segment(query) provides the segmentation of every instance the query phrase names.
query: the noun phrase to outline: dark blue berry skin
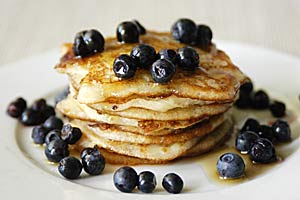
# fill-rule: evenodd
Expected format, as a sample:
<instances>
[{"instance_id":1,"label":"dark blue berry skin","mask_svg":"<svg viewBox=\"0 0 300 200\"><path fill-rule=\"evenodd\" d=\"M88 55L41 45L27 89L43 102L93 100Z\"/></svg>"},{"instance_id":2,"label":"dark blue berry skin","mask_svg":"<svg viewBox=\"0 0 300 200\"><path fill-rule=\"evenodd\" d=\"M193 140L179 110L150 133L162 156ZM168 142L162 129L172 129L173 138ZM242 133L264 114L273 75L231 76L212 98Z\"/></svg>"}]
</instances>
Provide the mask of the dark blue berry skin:
<instances>
[{"instance_id":1,"label":"dark blue berry skin","mask_svg":"<svg viewBox=\"0 0 300 200\"><path fill-rule=\"evenodd\" d=\"M250 159L255 162L258 163L269 163L277 160L275 149L271 141L265 138L260 138L256 140L252 146L250 152Z\"/></svg>"},{"instance_id":2,"label":"dark blue berry skin","mask_svg":"<svg viewBox=\"0 0 300 200\"><path fill-rule=\"evenodd\" d=\"M137 26L139 34L142 35L146 34L146 30L137 20L133 20L133 23Z\"/></svg>"},{"instance_id":3,"label":"dark blue berry skin","mask_svg":"<svg viewBox=\"0 0 300 200\"><path fill-rule=\"evenodd\" d=\"M63 121L59 118L54 116L51 116L43 123L43 127L47 129L48 131L56 129L62 129L63 125Z\"/></svg>"},{"instance_id":4,"label":"dark blue berry skin","mask_svg":"<svg viewBox=\"0 0 300 200\"><path fill-rule=\"evenodd\" d=\"M138 67L143 68L147 68L152 65L152 64L157 58L156 50L151 46L147 44L142 44L135 46L131 51L130 55L136 62L138 66Z\"/></svg>"},{"instance_id":5,"label":"dark blue berry skin","mask_svg":"<svg viewBox=\"0 0 300 200\"><path fill-rule=\"evenodd\" d=\"M256 133L258 132L260 124L259 123L256 119L250 118L248 118L241 129L241 131L239 132L252 131Z\"/></svg>"},{"instance_id":6,"label":"dark blue berry skin","mask_svg":"<svg viewBox=\"0 0 300 200\"><path fill-rule=\"evenodd\" d=\"M92 148L84 149L81 154L81 156L83 167L86 172L91 175L98 175L102 173L105 167L105 159L98 149L97 148L97 147Z\"/></svg>"},{"instance_id":7,"label":"dark blue berry skin","mask_svg":"<svg viewBox=\"0 0 300 200\"><path fill-rule=\"evenodd\" d=\"M178 59L176 51L175 51L171 49L164 49L160 50L158 54L160 59L166 59L170 61L175 65L178 63Z\"/></svg>"},{"instance_id":8,"label":"dark blue berry skin","mask_svg":"<svg viewBox=\"0 0 300 200\"><path fill-rule=\"evenodd\" d=\"M249 94L253 91L253 83L250 81L243 83L240 87L240 91L244 93Z\"/></svg>"},{"instance_id":9,"label":"dark blue berry skin","mask_svg":"<svg viewBox=\"0 0 300 200\"><path fill-rule=\"evenodd\" d=\"M274 123L273 122L272 128L274 135L277 141L282 142L286 142L291 141L291 132L289 124L286 121L279 119Z\"/></svg>"},{"instance_id":10,"label":"dark blue berry skin","mask_svg":"<svg viewBox=\"0 0 300 200\"><path fill-rule=\"evenodd\" d=\"M26 101L22 98L20 98L22 97L18 98L9 104L7 108L7 114L12 117L15 118L17 118L21 116L21 115L27 107L27 105Z\"/></svg>"},{"instance_id":11,"label":"dark blue berry skin","mask_svg":"<svg viewBox=\"0 0 300 200\"><path fill-rule=\"evenodd\" d=\"M191 44L195 41L197 34L197 27L195 23L192 20L188 19L180 19L174 23L171 29L171 32L174 39L179 41L182 43Z\"/></svg>"},{"instance_id":12,"label":"dark blue berry skin","mask_svg":"<svg viewBox=\"0 0 300 200\"><path fill-rule=\"evenodd\" d=\"M105 41L102 35L99 31L92 29L93 30L88 30L82 31L76 34L74 41L73 47L73 51L75 56L85 57L96 53L101 52L105 49L104 48Z\"/></svg>"},{"instance_id":13,"label":"dark blue berry skin","mask_svg":"<svg viewBox=\"0 0 300 200\"><path fill-rule=\"evenodd\" d=\"M244 131L246 132L242 132L237 136L235 145L237 150L244 154L248 154L252 146L255 141L255 140L259 138L258 134L254 133L256 132L248 131Z\"/></svg>"},{"instance_id":14,"label":"dark blue berry skin","mask_svg":"<svg viewBox=\"0 0 300 200\"><path fill-rule=\"evenodd\" d=\"M57 140L52 140L47 146L46 144L45 153L45 154L48 160L52 162L58 162L62 159L68 156L69 155L68 144L64 141L60 139L55 139Z\"/></svg>"},{"instance_id":15,"label":"dark blue berry skin","mask_svg":"<svg viewBox=\"0 0 300 200\"><path fill-rule=\"evenodd\" d=\"M257 133L261 138L265 138L271 141L273 141L275 137L275 136L273 132L271 127L266 125L260 125L258 129Z\"/></svg>"},{"instance_id":16,"label":"dark blue berry skin","mask_svg":"<svg viewBox=\"0 0 300 200\"><path fill-rule=\"evenodd\" d=\"M135 23L126 21L119 24L116 31L117 38L119 42L130 43L135 43L139 42L139 32L138 28Z\"/></svg>"},{"instance_id":17,"label":"dark blue berry skin","mask_svg":"<svg viewBox=\"0 0 300 200\"><path fill-rule=\"evenodd\" d=\"M36 111L41 112L45 110L47 106L47 103L45 99L42 98L40 99L35 100L31 106L32 110Z\"/></svg>"},{"instance_id":18,"label":"dark blue berry skin","mask_svg":"<svg viewBox=\"0 0 300 200\"><path fill-rule=\"evenodd\" d=\"M245 169L245 165L243 160L238 154L232 153L226 153L222 155L217 162L217 170L219 174L220 177L225 179L229 178L230 179L238 178L242 176L243 176Z\"/></svg>"},{"instance_id":19,"label":"dark blue berry skin","mask_svg":"<svg viewBox=\"0 0 300 200\"><path fill-rule=\"evenodd\" d=\"M255 92L252 97L251 102L253 108L256 109L268 109L269 107L270 100L268 95L267 94L267 93L262 90L258 90L260 91Z\"/></svg>"},{"instance_id":20,"label":"dark blue berry skin","mask_svg":"<svg viewBox=\"0 0 300 200\"><path fill-rule=\"evenodd\" d=\"M68 143L69 144L74 144L81 138L82 134L81 130L80 129L76 127L73 127L69 124L65 124L67 125L64 125L61 132L62 132L62 136L61 134L62 139Z\"/></svg>"},{"instance_id":21,"label":"dark blue berry skin","mask_svg":"<svg viewBox=\"0 0 300 200\"><path fill-rule=\"evenodd\" d=\"M118 56L115 60L113 64L113 70L115 74L118 78L127 79L133 77L137 69L137 65L134 59L128 55L124 54Z\"/></svg>"},{"instance_id":22,"label":"dark blue berry skin","mask_svg":"<svg viewBox=\"0 0 300 200\"><path fill-rule=\"evenodd\" d=\"M32 137L34 143L37 144L43 144L45 142L45 138L48 132L48 130L42 126L37 126L32 129L32 133L31 137Z\"/></svg>"},{"instance_id":23,"label":"dark blue berry skin","mask_svg":"<svg viewBox=\"0 0 300 200\"><path fill-rule=\"evenodd\" d=\"M195 44L203 49L207 50L211 42L213 35L212 30L206 25L198 25L197 28L197 32L195 42Z\"/></svg>"},{"instance_id":24,"label":"dark blue berry skin","mask_svg":"<svg viewBox=\"0 0 300 200\"><path fill-rule=\"evenodd\" d=\"M176 69L174 64L168 60L164 59L159 59L152 64L150 71L151 75L153 79L156 83L166 83L170 81L175 73Z\"/></svg>"},{"instance_id":25,"label":"dark blue berry skin","mask_svg":"<svg viewBox=\"0 0 300 200\"><path fill-rule=\"evenodd\" d=\"M58 129L53 129L55 130L50 130L52 131L48 132L45 138L45 142L47 146L51 141L59 139L63 139L61 137L61 131Z\"/></svg>"},{"instance_id":26,"label":"dark blue berry skin","mask_svg":"<svg viewBox=\"0 0 300 200\"><path fill-rule=\"evenodd\" d=\"M239 96L240 97L236 100L235 105L237 107L241 109L244 109L251 108L252 104L252 102L250 94L249 94L245 92L240 91Z\"/></svg>"},{"instance_id":27,"label":"dark blue berry skin","mask_svg":"<svg viewBox=\"0 0 300 200\"><path fill-rule=\"evenodd\" d=\"M66 88L59 92L55 98L55 105L67 97L70 91L69 90L69 86L66 87Z\"/></svg>"},{"instance_id":28,"label":"dark blue berry skin","mask_svg":"<svg viewBox=\"0 0 300 200\"><path fill-rule=\"evenodd\" d=\"M167 173L163 178L162 185L164 189L168 192L173 194L177 194L181 192L183 188L184 184L184 183L181 177L178 175L174 173Z\"/></svg>"},{"instance_id":29,"label":"dark blue berry skin","mask_svg":"<svg viewBox=\"0 0 300 200\"><path fill-rule=\"evenodd\" d=\"M271 112L274 117L281 117L285 116L286 107L284 103L283 102L275 101L271 104L270 104L269 108Z\"/></svg>"},{"instance_id":30,"label":"dark blue berry skin","mask_svg":"<svg viewBox=\"0 0 300 200\"><path fill-rule=\"evenodd\" d=\"M113 177L113 181L115 186L119 191L123 192L128 193L132 192L135 187L137 186L138 180L138 176L136 172L133 168L127 166L119 168L114 174Z\"/></svg>"},{"instance_id":31,"label":"dark blue berry skin","mask_svg":"<svg viewBox=\"0 0 300 200\"><path fill-rule=\"evenodd\" d=\"M61 175L68 179L76 179L80 176L82 169L82 165L78 159L74 157L66 157L62 159L61 159L59 163L58 170Z\"/></svg>"},{"instance_id":32,"label":"dark blue berry skin","mask_svg":"<svg viewBox=\"0 0 300 200\"><path fill-rule=\"evenodd\" d=\"M53 106L47 105L45 109L45 110L42 111L41 114L42 112L43 121L44 121L50 117L51 116L55 116L56 112L55 114L55 110Z\"/></svg>"},{"instance_id":33,"label":"dark blue berry skin","mask_svg":"<svg viewBox=\"0 0 300 200\"><path fill-rule=\"evenodd\" d=\"M155 174L149 171L143 171L145 172L141 172L138 177L138 184L137 186L140 191L144 193L152 193L156 186L157 183L156 180Z\"/></svg>"},{"instance_id":34,"label":"dark blue berry skin","mask_svg":"<svg viewBox=\"0 0 300 200\"><path fill-rule=\"evenodd\" d=\"M21 114L21 115L19 119L22 124L26 126L31 126L38 125L44 122L44 117L43 117L41 112L33 110L34 109L28 108Z\"/></svg>"},{"instance_id":35,"label":"dark blue berry skin","mask_svg":"<svg viewBox=\"0 0 300 200\"><path fill-rule=\"evenodd\" d=\"M178 57L178 63L179 67L185 70L192 70L190 71L197 69L199 65L199 56L197 52L194 48L190 47L185 47L178 49L178 53L177 51Z\"/></svg>"}]
</instances>

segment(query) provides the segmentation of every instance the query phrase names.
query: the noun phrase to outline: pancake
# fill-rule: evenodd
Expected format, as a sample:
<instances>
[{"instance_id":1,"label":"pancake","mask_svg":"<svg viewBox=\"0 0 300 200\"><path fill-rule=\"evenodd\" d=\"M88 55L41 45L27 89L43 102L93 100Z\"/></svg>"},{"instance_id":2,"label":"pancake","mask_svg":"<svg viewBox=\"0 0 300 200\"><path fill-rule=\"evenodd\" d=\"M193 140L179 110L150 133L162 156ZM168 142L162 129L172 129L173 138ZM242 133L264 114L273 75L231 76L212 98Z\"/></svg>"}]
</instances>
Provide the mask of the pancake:
<instances>
[{"instance_id":1,"label":"pancake","mask_svg":"<svg viewBox=\"0 0 300 200\"><path fill-rule=\"evenodd\" d=\"M89 129L96 135L103 138L110 140L139 144L162 144L166 145L171 144L177 142L181 142L198 137L202 137L206 135L215 129L227 119L229 113L219 115L199 123L191 127L174 131L166 135L160 136L148 136L130 132L126 131L122 131L112 128L103 129L99 127L97 123L91 122L85 122L74 119L68 120L72 123L79 124L83 124Z\"/></svg>"},{"instance_id":2,"label":"pancake","mask_svg":"<svg viewBox=\"0 0 300 200\"><path fill-rule=\"evenodd\" d=\"M202 139L198 141L195 145L185 152L178 156L178 158L185 157L197 156L217 148L218 146L222 144L228 139L232 132L233 123L231 119L229 119L211 133ZM130 156L118 153L105 148L98 147L104 156L107 163L114 164L130 165L149 164L162 164L167 163L175 159L166 160L161 158L153 159L137 158L139 157ZM91 141L91 139L87 138L81 141L74 146L78 151L82 151L82 149L88 147L92 147L96 144Z\"/></svg>"},{"instance_id":3,"label":"pancake","mask_svg":"<svg viewBox=\"0 0 300 200\"><path fill-rule=\"evenodd\" d=\"M243 73L232 63L230 59L224 52L219 50L213 45L210 52L203 51L199 48L194 47L198 52L200 56L200 67L191 73L190 71L185 71L178 68L172 80L167 84L158 84L153 81L148 70L139 68L132 79L122 80L116 77L112 69L112 64L115 58L121 54L129 54L131 49L138 44L126 44L120 43L114 38L106 38L105 51L85 58L79 59L75 58L72 51L72 44L66 44L64 47L63 56L60 63L56 67L57 71L69 75L72 85L78 92L76 98L80 103L89 104L93 104L101 102L108 102L113 99L118 99L119 102L126 102L132 99L141 98L147 98L175 96L177 97L194 99L203 101L226 102L232 102L237 94L240 84L247 79ZM186 45L173 40L169 33L149 32L145 35L141 35L140 43L146 43L151 45L158 51L164 48L177 49Z\"/></svg>"}]
</instances>

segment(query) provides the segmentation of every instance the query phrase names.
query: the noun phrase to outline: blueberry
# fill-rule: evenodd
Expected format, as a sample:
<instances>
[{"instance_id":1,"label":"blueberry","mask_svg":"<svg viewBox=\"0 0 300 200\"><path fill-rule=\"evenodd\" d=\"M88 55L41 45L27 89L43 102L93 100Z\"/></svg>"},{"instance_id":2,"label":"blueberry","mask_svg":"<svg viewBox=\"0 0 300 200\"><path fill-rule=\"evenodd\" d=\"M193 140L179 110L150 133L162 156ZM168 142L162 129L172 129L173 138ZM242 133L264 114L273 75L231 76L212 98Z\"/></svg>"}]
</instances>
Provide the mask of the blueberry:
<instances>
[{"instance_id":1,"label":"blueberry","mask_svg":"<svg viewBox=\"0 0 300 200\"><path fill-rule=\"evenodd\" d=\"M34 143L39 144L43 144L45 142L45 138L48 132L48 130L42 126L37 126L32 129L32 133L31 137L32 137Z\"/></svg>"},{"instance_id":2,"label":"blueberry","mask_svg":"<svg viewBox=\"0 0 300 200\"><path fill-rule=\"evenodd\" d=\"M160 59L166 59L170 61L175 65L177 64L178 60L177 54L176 51L175 51L171 49L163 49L161 50L160 50L158 54Z\"/></svg>"},{"instance_id":3,"label":"blueberry","mask_svg":"<svg viewBox=\"0 0 300 200\"><path fill-rule=\"evenodd\" d=\"M59 118L54 116L51 116L43 123L43 127L47 129L48 131L56 129L62 129L63 125L63 121Z\"/></svg>"},{"instance_id":4,"label":"blueberry","mask_svg":"<svg viewBox=\"0 0 300 200\"><path fill-rule=\"evenodd\" d=\"M255 92L252 97L251 101L252 101L251 103L253 108L258 109L267 109L269 106L269 101L270 103L269 97L266 92L262 91L264 90L260 90L256 92Z\"/></svg>"},{"instance_id":5,"label":"blueberry","mask_svg":"<svg viewBox=\"0 0 300 200\"><path fill-rule=\"evenodd\" d=\"M138 176L136 172L133 168L127 166L119 168L114 174L113 177L113 181L115 186L119 191L123 192L128 193L132 192L135 187L137 186L138 180Z\"/></svg>"},{"instance_id":6,"label":"blueberry","mask_svg":"<svg viewBox=\"0 0 300 200\"><path fill-rule=\"evenodd\" d=\"M234 153L226 153L222 155L217 162L217 170L219 174L220 177L225 179L230 178L228 179L238 178L242 176L243 176L245 169L245 165L243 159L238 155Z\"/></svg>"},{"instance_id":7,"label":"blueberry","mask_svg":"<svg viewBox=\"0 0 300 200\"><path fill-rule=\"evenodd\" d=\"M149 171L144 171L140 173L138 177L138 182L137 186L140 191L144 193L152 193L156 186L156 179L155 174Z\"/></svg>"},{"instance_id":8,"label":"blueberry","mask_svg":"<svg viewBox=\"0 0 300 200\"><path fill-rule=\"evenodd\" d=\"M135 23L126 21L119 24L116 31L117 38L119 42L130 43L135 43L139 42L139 30Z\"/></svg>"},{"instance_id":9,"label":"blueberry","mask_svg":"<svg viewBox=\"0 0 300 200\"><path fill-rule=\"evenodd\" d=\"M182 69L189 70L195 70L199 65L199 56L197 52L194 48L190 47L184 47L179 49L178 50L178 64Z\"/></svg>"},{"instance_id":10,"label":"blueberry","mask_svg":"<svg viewBox=\"0 0 300 200\"><path fill-rule=\"evenodd\" d=\"M250 81L243 83L240 87L240 91L244 93L249 94L253 91L253 83Z\"/></svg>"},{"instance_id":11,"label":"blueberry","mask_svg":"<svg viewBox=\"0 0 300 200\"><path fill-rule=\"evenodd\" d=\"M85 153L82 152L82 156L81 156L83 167L86 172L91 175L97 175L101 174L105 167L105 159L98 149L96 148L98 147L94 147L93 149L90 148L87 150L84 149Z\"/></svg>"},{"instance_id":12,"label":"blueberry","mask_svg":"<svg viewBox=\"0 0 300 200\"><path fill-rule=\"evenodd\" d=\"M177 194L181 192L183 188L184 183L181 177L178 175L174 173L167 173L163 178L162 185L165 190L170 193Z\"/></svg>"},{"instance_id":13,"label":"blueberry","mask_svg":"<svg viewBox=\"0 0 300 200\"><path fill-rule=\"evenodd\" d=\"M67 97L70 91L69 90L69 86L67 86L67 87L63 89L63 90L59 92L55 98L55 105Z\"/></svg>"},{"instance_id":14,"label":"blueberry","mask_svg":"<svg viewBox=\"0 0 300 200\"><path fill-rule=\"evenodd\" d=\"M82 134L81 130L80 129L76 127L73 127L69 124L65 124L67 125L64 125L61 132L62 132L62 139L68 143L69 144L74 144L81 138Z\"/></svg>"},{"instance_id":15,"label":"blueberry","mask_svg":"<svg viewBox=\"0 0 300 200\"><path fill-rule=\"evenodd\" d=\"M236 149L242 153L248 154L255 140L259 138L258 134L254 133L256 132L248 131L246 131L239 134L238 135L236 139L236 144L235 142Z\"/></svg>"},{"instance_id":16,"label":"blueberry","mask_svg":"<svg viewBox=\"0 0 300 200\"><path fill-rule=\"evenodd\" d=\"M57 129L53 129L55 130L50 130L52 131L48 132L45 138L45 142L47 146L51 141L59 139L63 139L61 137L61 131Z\"/></svg>"},{"instance_id":17,"label":"blueberry","mask_svg":"<svg viewBox=\"0 0 300 200\"><path fill-rule=\"evenodd\" d=\"M146 34L146 30L137 20L133 20L133 23L137 26L139 34L142 35Z\"/></svg>"},{"instance_id":18,"label":"blueberry","mask_svg":"<svg viewBox=\"0 0 300 200\"><path fill-rule=\"evenodd\" d=\"M269 108L271 112L274 117L283 117L285 115L286 107L284 103L283 102L275 101L269 106Z\"/></svg>"},{"instance_id":19,"label":"blueberry","mask_svg":"<svg viewBox=\"0 0 300 200\"><path fill-rule=\"evenodd\" d=\"M135 72L136 72L137 66L135 60L129 56L125 54L121 54L123 55L118 56L115 60L113 64L113 70L115 74L118 78L128 79L134 76Z\"/></svg>"},{"instance_id":20,"label":"blueberry","mask_svg":"<svg viewBox=\"0 0 300 200\"><path fill-rule=\"evenodd\" d=\"M96 146L93 148L85 148L81 151L80 158L83 159L86 155L94 153L92 152L96 150L93 149L98 147Z\"/></svg>"},{"instance_id":21,"label":"blueberry","mask_svg":"<svg viewBox=\"0 0 300 200\"><path fill-rule=\"evenodd\" d=\"M55 139L57 140L52 140L47 146L46 144L45 153L45 154L48 160L52 162L58 162L65 157L66 157L69 155L68 144L64 141L60 139Z\"/></svg>"},{"instance_id":22,"label":"blueberry","mask_svg":"<svg viewBox=\"0 0 300 200\"><path fill-rule=\"evenodd\" d=\"M155 49L151 46L147 44L142 44L135 46L131 51L130 55L136 62L138 66L138 67L143 68L147 68L152 65L153 62L157 59L157 55Z\"/></svg>"},{"instance_id":23,"label":"blueberry","mask_svg":"<svg viewBox=\"0 0 300 200\"><path fill-rule=\"evenodd\" d=\"M46 107L41 113L43 120L44 121L50 117L51 116L55 116L56 112L55 114L55 110L53 106L47 105Z\"/></svg>"},{"instance_id":24,"label":"blueberry","mask_svg":"<svg viewBox=\"0 0 300 200\"><path fill-rule=\"evenodd\" d=\"M282 142L286 142L291 140L291 132L289 124L286 121L279 119L274 123L273 122L272 128L274 135L277 141Z\"/></svg>"},{"instance_id":25,"label":"blueberry","mask_svg":"<svg viewBox=\"0 0 300 200\"><path fill-rule=\"evenodd\" d=\"M248 131L252 131L256 133L257 133L260 125L258 121L257 120L252 118L248 118L241 129L240 133L241 132Z\"/></svg>"},{"instance_id":26,"label":"blueberry","mask_svg":"<svg viewBox=\"0 0 300 200\"><path fill-rule=\"evenodd\" d=\"M82 31L76 34L74 41L73 47L73 51L75 56L79 56L84 57L94 54L98 52L102 52L104 49L105 40L104 39L102 35L99 31L92 29L93 30L88 30Z\"/></svg>"},{"instance_id":27,"label":"blueberry","mask_svg":"<svg viewBox=\"0 0 300 200\"><path fill-rule=\"evenodd\" d=\"M252 103L251 101L251 97L250 94L249 94L245 92L240 91L239 94L239 98L236 100L235 105L237 107L241 109L243 109L250 108Z\"/></svg>"},{"instance_id":28,"label":"blueberry","mask_svg":"<svg viewBox=\"0 0 300 200\"><path fill-rule=\"evenodd\" d=\"M45 99L42 98L40 99L35 100L31 106L32 110L39 112L41 112L45 110L47 106L47 103Z\"/></svg>"},{"instance_id":29,"label":"blueberry","mask_svg":"<svg viewBox=\"0 0 300 200\"><path fill-rule=\"evenodd\" d=\"M81 173L82 169L82 165L78 159L74 157L66 157L62 159L61 159L59 163L58 170L62 176L63 175L65 178L70 179L74 179L78 178Z\"/></svg>"},{"instance_id":30,"label":"blueberry","mask_svg":"<svg viewBox=\"0 0 300 200\"><path fill-rule=\"evenodd\" d=\"M183 18L176 21L173 25L171 29L172 35L174 39L179 41L183 43L190 44L195 41L197 34L197 27L195 23L192 20Z\"/></svg>"},{"instance_id":31,"label":"blueberry","mask_svg":"<svg viewBox=\"0 0 300 200\"><path fill-rule=\"evenodd\" d=\"M260 125L258 128L257 134L262 138L265 138L271 141L273 141L275 136L274 135L274 134L271 127L266 125Z\"/></svg>"},{"instance_id":32,"label":"blueberry","mask_svg":"<svg viewBox=\"0 0 300 200\"><path fill-rule=\"evenodd\" d=\"M21 114L21 115L19 119L22 124L28 126L38 125L42 123L44 120L43 116L42 116L41 112L33 110L34 109L28 108Z\"/></svg>"},{"instance_id":33,"label":"blueberry","mask_svg":"<svg viewBox=\"0 0 300 200\"><path fill-rule=\"evenodd\" d=\"M166 83L170 81L175 73L176 69L173 63L168 60L164 59L159 59L152 64L152 66L150 70L151 75L153 79L156 83Z\"/></svg>"},{"instance_id":34,"label":"blueberry","mask_svg":"<svg viewBox=\"0 0 300 200\"><path fill-rule=\"evenodd\" d=\"M211 42L213 36L212 31L207 25L198 25L197 28L196 35L195 44L199 46L203 49L207 50Z\"/></svg>"},{"instance_id":35,"label":"blueberry","mask_svg":"<svg viewBox=\"0 0 300 200\"><path fill-rule=\"evenodd\" d=\"M7 114L14 118L17 118L21 116L22 112L26 109L27 105L26 101L24 99L20 97L21 98L18 98L14 101L9 104L7 108Z\"/></svg>"},{"instance_id":36,"label":"blueberry","mask_svg":"<svg viewBox=\"0 0 300 200\"><path fill-rule=\"evenodd\" d=\"M255 162L258 163L267 163L275 161L277 159L274 147L271 141L265 138L260 138L256 140L251 148L250 153L250 159Z\"/></svg>"}]
</instances>

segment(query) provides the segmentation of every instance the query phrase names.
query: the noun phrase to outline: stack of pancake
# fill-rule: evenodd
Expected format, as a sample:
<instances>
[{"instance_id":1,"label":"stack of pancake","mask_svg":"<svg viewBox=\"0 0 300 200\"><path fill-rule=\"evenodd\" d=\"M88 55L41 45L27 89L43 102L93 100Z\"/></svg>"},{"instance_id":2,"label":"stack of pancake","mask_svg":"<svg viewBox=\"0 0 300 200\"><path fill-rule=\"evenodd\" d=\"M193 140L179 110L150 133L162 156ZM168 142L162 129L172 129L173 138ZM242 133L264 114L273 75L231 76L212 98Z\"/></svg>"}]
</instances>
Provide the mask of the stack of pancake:
<instances>
[{"instance_id":1,"label":"stack of pancake","mask_svg":"<svg viewBox=\"0 0 300 200\"><path fill-rule=\"evenodd\" d=\"M56 67L57 71L68 75L70 80L70 93L68 97L57 104L57 110L62 113L72 125L80 128L84 135L76 145L79 150L83 148L97 146L109 163L122 164L147 164L164 163L182 157L199 155L215 148L226 140L232 131L233 122L231 118L230 109L237 97L240 85L247 80L243 73L233 64L230 59L223 51L218 50L213 43L207 52L195 47L200 57L200 67L194 71L185 71L177 67L176 72L171 81L166 84L158 84L153 81L148 69L139 68L133 78L127 80L123 80L116 77L112 69L114 59L121 54L129 54L131 49L138 44L123 44L118 42L116 38L107 38L104 52L84 58L75 58L72 49L72 44L65 44L62 49L62 56L61 61ZM140 43L150 44L158 51L162 49L176 49L186 46L176 41L167 33L148 32L140 37Z\"/></svg>"}]
</instances>

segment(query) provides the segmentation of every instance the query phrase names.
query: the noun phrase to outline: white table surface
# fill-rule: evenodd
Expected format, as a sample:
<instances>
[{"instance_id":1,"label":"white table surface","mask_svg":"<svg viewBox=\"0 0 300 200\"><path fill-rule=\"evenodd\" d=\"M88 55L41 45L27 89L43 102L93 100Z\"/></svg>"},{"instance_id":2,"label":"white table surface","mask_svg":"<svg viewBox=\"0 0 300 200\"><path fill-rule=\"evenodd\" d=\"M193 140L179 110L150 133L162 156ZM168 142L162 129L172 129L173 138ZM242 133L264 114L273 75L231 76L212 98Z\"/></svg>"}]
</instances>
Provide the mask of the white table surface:
<instances>
[{"instance_id":1,"label":"white table surface","mask_svg":"<svg viewBox=\"0 0 300 200\"><path fill-rule=\"evenodd\" d=\"M249 1L235 0L211 0L207 1L201 0L184 0L180 1L172 0L111 0L107 1L95 0L51 0L47 1L39 0L1 0L0 13L0 65L12 62L30 56L53 49L58 49L61 43L73 41L74 35L82 29L97 28L106 36L115 34L115 30L118 23L125 20L138 19L147 29L164 30L170 30L172 23L181 17L187 17L192 19L199 23L203 23L207 24L212 28L214 35L214 39L234 41L253 44L286 52L299 56L300 52L300 1L294 0L253 0Z\"/></svg>"}]
</instances>

